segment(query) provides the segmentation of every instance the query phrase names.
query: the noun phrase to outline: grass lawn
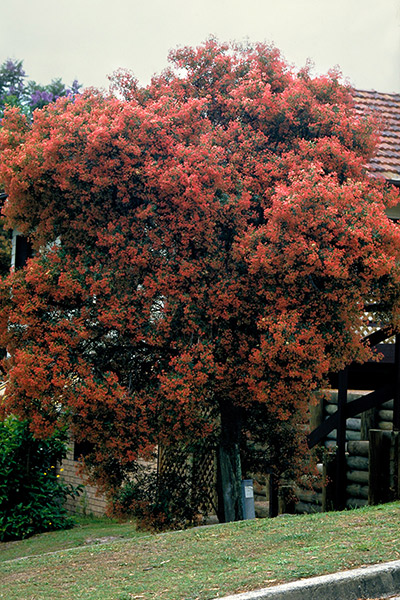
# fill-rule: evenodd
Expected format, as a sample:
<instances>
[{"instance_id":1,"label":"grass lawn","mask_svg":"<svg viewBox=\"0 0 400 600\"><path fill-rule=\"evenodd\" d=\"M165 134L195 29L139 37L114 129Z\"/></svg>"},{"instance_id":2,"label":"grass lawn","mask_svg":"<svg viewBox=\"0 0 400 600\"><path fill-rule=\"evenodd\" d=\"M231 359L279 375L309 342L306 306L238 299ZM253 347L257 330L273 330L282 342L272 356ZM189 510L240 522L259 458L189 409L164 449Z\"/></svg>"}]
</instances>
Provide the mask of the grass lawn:
<instances>
[{"instance_id":1,"label":"grass lawn","mask_svg":"<svg viewBox=\"0 0 400 600\"><path fill-rule=\"evenodd\" d=\"M84 546L127 538L132 539L143 536L147 534L137 531L133 522L119 523L113 520L106 518L82 517L74 517L76 524L74 528L62 531L49 532L38 535L19 541L0 543L0 563L13 559L24 558Z\"/></svg>"},{"instance_id":2,"label":"grass lawn","mask_svg":"<svg viewBox=\"0 0 400 600\"><path fill-rule=\"evenodd\" d=\"M27 540L0 545L0 597L9 600L156 600L208 600L232 593L251 590L297 579L400 558L400 502L344 512L297 516L285 515L272 520L262 519L156 535L137 533L132 524L118 524L104 520L82 522L74 529L64 532L46 533Z\"/></svg>"}]
</instances>

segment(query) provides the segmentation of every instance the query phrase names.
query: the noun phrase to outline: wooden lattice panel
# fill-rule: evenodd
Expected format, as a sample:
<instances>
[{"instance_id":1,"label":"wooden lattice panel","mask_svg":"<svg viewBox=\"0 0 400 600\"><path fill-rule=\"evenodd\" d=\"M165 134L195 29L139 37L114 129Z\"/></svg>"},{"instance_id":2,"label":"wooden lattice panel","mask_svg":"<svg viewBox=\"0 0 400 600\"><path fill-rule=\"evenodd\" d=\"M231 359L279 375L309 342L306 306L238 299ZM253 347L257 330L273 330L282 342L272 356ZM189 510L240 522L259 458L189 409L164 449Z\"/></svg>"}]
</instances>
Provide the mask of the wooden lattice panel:
<instances>
[{"instance_id":1,"label":"wooden lattice panel","mask_svg":"<svg viewBox=\"0 0 400 600\"><path fill-rule=\"evenodd\" d=\"M181 478L186 478L190 477L191 472L190 457L188 453L183 451L181 448L173 446L159 446L158 467L158 472L161 479L170 475L175 475Z\"/></svg>"},{"instance_id":2,"label":"wooden lattice panel","mask_svg":"<svg viewBox=\"0 0 400 600\"><path fill-rule=\"evenodd\" d=\"M205 448L200 451L195 453L193 459L192 487L193 491L193 500L198 508L200 513L205 514L209 514L216 511L216 459L214 450Z\"/></svg>"},{"instance_id":3,"label":"wooden lattice panel","mask_svg":"<svg viewBox=\"0 0 400 600\"><path fill-rule=\"evenodd\" d=\"M361 339L381 329L382 325L379 320L378 315L372 311L364 313L365 318L358 331ZM395 343L395 338L394 336L384 341L387 344L391 344Z\"/></svg>"},{"instance_id":4,"label":"wooden lattice panel","mask_svg":"<svg viewBox=\"0 0 400 600\"><path fill-rule=\"evenodd\" d=\"M202 514L208 514L215 511L216 503L216 483L215 460L215 451L208 448L198 449L194 452L190 452L180 447L168 446L170 447L159 447L158 465L158 469L160 485L162 485L163 479L167 480L172 475L186 482L191 491L189 500L194 507Z\"/></svg>"}]
</instances>

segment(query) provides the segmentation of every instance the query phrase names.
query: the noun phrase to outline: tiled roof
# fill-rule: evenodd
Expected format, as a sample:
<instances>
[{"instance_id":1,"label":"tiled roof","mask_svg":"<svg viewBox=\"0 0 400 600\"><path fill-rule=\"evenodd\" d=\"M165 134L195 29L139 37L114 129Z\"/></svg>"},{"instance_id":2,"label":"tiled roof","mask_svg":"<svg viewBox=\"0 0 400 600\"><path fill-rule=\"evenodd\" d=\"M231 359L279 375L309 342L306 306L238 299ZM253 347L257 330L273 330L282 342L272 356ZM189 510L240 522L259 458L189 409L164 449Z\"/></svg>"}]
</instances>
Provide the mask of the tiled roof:
<instances>
[{"instance_id":1,"label":"tiled roof","mask_svg":"<svg viewBox=\"0 0 400 600\"><path fill-rule=\"evenodd\" d=\"M380 141L377 153L370 161L370 171L385 178L390 181L400 183L400 94L391 94L372 91L355 90L354 95L356 108L360 113L376 115L381 123Z\"/></svg>"}]
</instances>

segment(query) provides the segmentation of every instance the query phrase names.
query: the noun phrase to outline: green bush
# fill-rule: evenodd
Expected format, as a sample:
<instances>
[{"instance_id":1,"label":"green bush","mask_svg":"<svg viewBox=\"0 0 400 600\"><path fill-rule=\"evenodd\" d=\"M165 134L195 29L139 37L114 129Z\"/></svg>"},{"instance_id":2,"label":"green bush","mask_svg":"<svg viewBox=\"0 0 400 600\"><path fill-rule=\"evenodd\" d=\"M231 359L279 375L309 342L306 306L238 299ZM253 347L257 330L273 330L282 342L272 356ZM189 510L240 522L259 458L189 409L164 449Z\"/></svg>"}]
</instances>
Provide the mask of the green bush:
<instances>
[{"instance_id":1,"label":"green bush","mask_svg":"<svg viewBox=\"0 0 400 600\"><path fill-rule=\"evenodd\" d=\"M67 497L79 493L78 489L64 483L57 469L57 464L65 456L66 446L66 437L64 433L58 432L48 439L38 440L33 437L29 429L29 423L13 417L9 417L0 422L0 541L20 539L45 531L68 528L74 524L68 516L64 504Z\"/></svg>"}]
</instances>

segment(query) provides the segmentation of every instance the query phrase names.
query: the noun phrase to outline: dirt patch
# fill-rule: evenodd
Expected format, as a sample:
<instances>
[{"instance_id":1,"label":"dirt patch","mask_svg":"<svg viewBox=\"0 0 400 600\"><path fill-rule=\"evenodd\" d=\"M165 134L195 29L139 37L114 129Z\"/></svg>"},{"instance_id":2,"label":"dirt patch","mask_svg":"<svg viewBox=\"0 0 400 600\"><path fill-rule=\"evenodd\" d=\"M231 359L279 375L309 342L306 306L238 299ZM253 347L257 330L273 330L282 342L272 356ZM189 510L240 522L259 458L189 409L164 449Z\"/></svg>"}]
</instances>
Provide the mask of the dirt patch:
<instances>
[{"instance_id":1,"label":"dirt patch","mask_svg":"<svg viewBox=\"0 0 400 600\"><path fill-rule=\"evenodd\" d=\"M122 537L124 536L106 536L102 537L90 538L85 539L85 544L89 545L98 544L102 544L120 540L125 538Z\"/></svg>"}]
</instances>

